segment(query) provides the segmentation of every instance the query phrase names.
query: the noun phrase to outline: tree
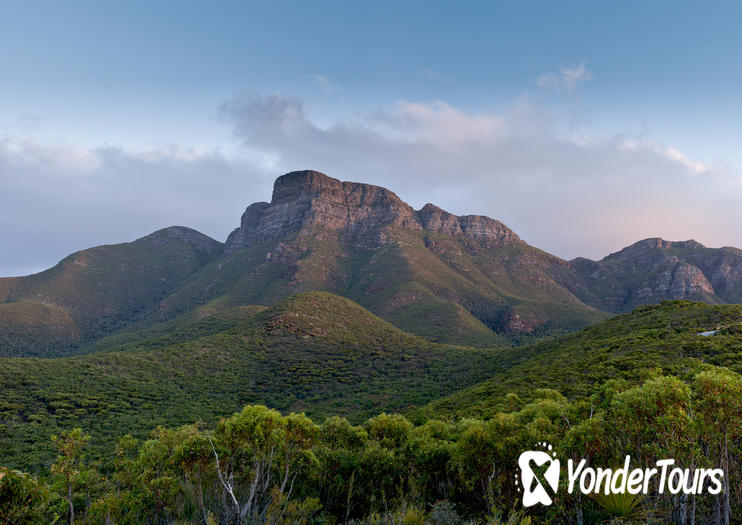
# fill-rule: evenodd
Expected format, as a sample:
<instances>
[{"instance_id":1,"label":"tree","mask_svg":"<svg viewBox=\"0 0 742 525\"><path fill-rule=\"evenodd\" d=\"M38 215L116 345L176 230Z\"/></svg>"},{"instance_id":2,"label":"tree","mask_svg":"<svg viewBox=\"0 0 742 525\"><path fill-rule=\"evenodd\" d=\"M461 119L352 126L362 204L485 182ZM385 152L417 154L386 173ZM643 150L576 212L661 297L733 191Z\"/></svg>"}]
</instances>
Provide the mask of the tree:
<instances>
[{"instance_id":1,"label":"tree","mask_svg":"<svg viewBox=\"0 0 742 525\"><path fill-rule=\"evenodd\" d=\"M639 461L650 467L657 459L672 458L692 469L695 465L697 441L690 386L676 377L659 376L647 380L639 386L627 390L615 396L611 406L611 414L618 442L624 444L620 449L622 455L631 454ZM673 518L676 523L686 523L688 494L682 493L670 497ZM615 458L618 463L622 458Z\"/></svg>"},{"instance_id":2,"label":"tree","mask_svg":"<svg viewBox=\"0 0 742 525\"><path fill-rule=\"evenodd\" d=\"M317 459L310 451L317 445L320 428L304 414L297 414L293 413L283 418L285 429L285 440L282 459L283 474L279 489L282 494L288 489L287 499L291 494L294 480L302 467L308 468L307 462L316 467ZM289 477L293 469L294 475Z\"/></svg>"},{"instance_id":3,"label":"tree","mask_svg":"<svg viewBox=\"0 0 742 525\"><path fill-rule=\"evenodd\" d=\"M515 415L498 413L487 421L465 419L458 423L457 433L458 437L453 454L453 460L460 478L462 491L469 495L469 504L478 512L485 511L489 514L493 514L498 501L515 501L515 496L512 475L517 470L516 462L520 453L532 444L529 439L527 445L523 438L525 428Z\"/></svg>"},{"instance_id":4,"label":"tree","mask_svg":"<svg viewBox=\"0 0 742 525\"><path fill-rule=\"evenodd\" d=\"M226 455L221 459L212 441L212 446L218 478L233 505L238 525L248 516L258 519L266 513L271 503L271 488L275 482L279 458L283 456L287 445L286 422L279 412L262 406L246 406L242 411L219 423L215 436L221 448L226 451ZM238 498L240 491L236 488L243 482L248 485L247 499L242 504Z\"/></svg>"},{"instance_id":5,"label":"tree","mask_svg":"<svg viewBox=\"0 0 742 525\"><path fill-rule=\"evenodd\" d=\"M151 439L146 440L141 447L135 464L136 478L138 486L144 492L149 508L155 511L154 520L156 524L161 517L173 511L180 489L175 461L175 448L179 438L177 431L158 427L152 434Z\"/></svg>"},{"instance_id":6,"label":"tree","mask_svg":"<svg viewBox=\"0 0 742 525\"><path fill-rule=\"evenodd\" d=\"M200 430L196 424L179 428L177 440L174 450L174 462L185 477L191 480L195 487L196 497L200 513L205 523L208 519L208 513L204 503L203 484L205 480L212 477L214 471L212 450L208 434Z\"/></svg>"},{"instance_id":7,"label":"tree","mask_svg":"<svg viewBox=\"0 0 742 525\"><path fill-rule=\"evenodd\" d=\"M723 501L719 517L724 525L729 525L731 517L730 490L729 478L730 474L730 443L742 436L742 380L739 375L725 369L715 368L701 372L694 377L693 386L702 437L711 451L715 453L718 465L724 472L724 480Z\"/></svg>"},{"instance_id":8,"label":"tree","mask_svg":"<svg viewBox=\"0 0 742 525\"><path fill-rule=\"evenodd\" d=\"M51 496L47 487L30 476L19 471L9 469L4 467L0 467L0 523L12 525L33 524L43 525L56 522L58 518L50 507Z\"/></svg>"},{"instance_id":9,"label":"tree","mask_svg":"<svg viewBox=\"0 0 742 525\"><path fill-rule=\"evenodd\" d=\"M378 442L380 446L392 449L397 449L403 447L409 433L412 428L412 424L403 416L383 413L368 420L364 426L370 439Z\"/></svg>"},{"instance_id":10,"label":"tree","mask_svg":"<svg viewBox=\"0 0 742 525\"><path fill-rule=\"evenodd\" d=\"M81 428L76 428L66 433L63 433L59 436L51 436L56 445L59 453L56 461L52 466L51 471L62 479L66 490L66 495L69 511L69 520L72 524L75 519L75 509L73 499L73 493L80 477L84 458L83 449L89 440L89 436L83 432Z\"/></svg>"},{"instance_id":11,"label":"tree","mask_svg":"<svg viewBox=\"0 0 742 525\"><path fill-rule=\"evenodd\" d=\"M413 429L409 434L408 445L411 464L411 482L419 493L427 500L432 501L448 499L452 497L452 492L455 481L455 471L452 464L456 440L456 426L450 423L436 420L429 420L424 424Z\"/></svg>"},{"instance_id":12,"label":"tree","mask_svg":"<svg viewBox=\"0 0 742 525\"><path fill-rule=\"evenodd\" d=\"M325 420L320 427L319 446L314 450L320 464L316 470L316 481L324 507L347 522L353 512L357 510L366 508L367 494L358 490L359 484L356 479L360 475L362 452L368 444L368 434L361 426L354 426L346 419L335 416Z\"/></svg>"},{"instance_id":13,"label":"tree","mask_svg":"<svg viewBox=\"0 0 742 525\"><path fill-rule=\"evenodd\" d=\"M564 455L565 459L571 459L577 463L584 458L588 465L592 465L595 458L602 454L608 445L605 433L606 423L602 411L596 414L591 414L587 419L570 423L569 428L561 442L559 449ZM584 512L581 495L579 492L573 496L577 525L584 525Z\"/></svg>"}]
</instances>

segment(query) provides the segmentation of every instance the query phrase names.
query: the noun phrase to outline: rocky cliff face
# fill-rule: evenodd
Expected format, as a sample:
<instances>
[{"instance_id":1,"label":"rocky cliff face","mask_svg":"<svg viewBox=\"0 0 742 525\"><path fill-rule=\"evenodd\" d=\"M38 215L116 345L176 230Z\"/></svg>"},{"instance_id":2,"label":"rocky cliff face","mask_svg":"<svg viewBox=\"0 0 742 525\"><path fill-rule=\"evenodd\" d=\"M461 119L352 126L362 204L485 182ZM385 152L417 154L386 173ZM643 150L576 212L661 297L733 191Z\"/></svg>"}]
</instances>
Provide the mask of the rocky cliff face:
<instances>
[{"instance_id":1,"label":"rocky cliff face","mask_svg":"<svg viewBox=\"0 0 742 525\"><path fill-rule=\"evenodd\" d=\"M275 183L271 203L261 202L250 205L242 216L240 227L232 232L225 243L224 252L230 254L260 242L278 238L297 232L308 232L314 229L339 231L346 235L355 236L385 225L395 226L414 231L428 231L450 235L510 242L519 242L519 237L503 224L491 218L479 216L468 216L458 217L430 204L418 212L390 191L381 187L365 184L340 181L315 171L296 171L278 178Z\"/></svg>"},{"instance_id":2,"label":"rocky cliff face","mask_svg":"<svg viewBox=\"0 0 742 525\"><path fill-rule=\"evenodd\" d=\"M489 217L476 215L458 216L449 213L432 204L428 203L416 214L424 230L454 236L463 236L478 239L498 240L508 242L520 242L519 238L515 233L502 223Z\"/></svg>"}]
</instances>

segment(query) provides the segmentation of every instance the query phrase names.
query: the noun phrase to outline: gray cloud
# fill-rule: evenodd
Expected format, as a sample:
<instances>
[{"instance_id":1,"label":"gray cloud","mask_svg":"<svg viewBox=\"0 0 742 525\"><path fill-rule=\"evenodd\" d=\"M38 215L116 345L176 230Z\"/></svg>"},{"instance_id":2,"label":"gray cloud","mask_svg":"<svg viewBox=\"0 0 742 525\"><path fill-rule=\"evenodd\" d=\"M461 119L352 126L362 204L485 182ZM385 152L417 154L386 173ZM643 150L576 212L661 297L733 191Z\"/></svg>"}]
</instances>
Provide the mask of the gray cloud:
<instances>
[{"instance_id":1,"label":"gray cloud","mask_svg":"<svg viewBox=\"0 0 742 525\"><path fill-rule=\"evenodd\" d=\"M237 222L247 201L263 199L270 190L270 174L264 174L256 165L229 161L217 152L195 152L174 148L135 152L114 148L87 150L64 144L48 145L26 140L0 140L0 254L0 275L19 275L48 268L73 251L95 245L129 241L163 227L177 224L193 227L222 241Z\"/></svg>"},{"instance_id":2,"label":"gray cloud","mask_svg":"<svg viewBox=\"0 0 742 525\"><path fill-rule=\"evenodd\" d=\"M98 244L128 241L170 224L190 226L221 240L238 224L240 215L248 203L269 199L274 177L295 169L316 169L335 177L387 186L418 209L428 201L459 214L485 214L502 220L531 244L566 258L581 256L598 258L645 237L658 236L673 240L693 238L710 246L742 245L742 234L737 226L742 220L742 180L736 171L692 162L677 150L644 136L629 133L608 135L573 128L549 111L535 106L524 96L504 112L468 113L443 102L406 102L324 127L316 125L300 98L281 95L258 95L246 93L224 103L220 112L242 146L239 156L174 147L140 151L111 148L87 149L64 143L50 143L9 136L0 141L0 275L15 275L45 269L73 251Z\"/></svg>"}]
</instances>

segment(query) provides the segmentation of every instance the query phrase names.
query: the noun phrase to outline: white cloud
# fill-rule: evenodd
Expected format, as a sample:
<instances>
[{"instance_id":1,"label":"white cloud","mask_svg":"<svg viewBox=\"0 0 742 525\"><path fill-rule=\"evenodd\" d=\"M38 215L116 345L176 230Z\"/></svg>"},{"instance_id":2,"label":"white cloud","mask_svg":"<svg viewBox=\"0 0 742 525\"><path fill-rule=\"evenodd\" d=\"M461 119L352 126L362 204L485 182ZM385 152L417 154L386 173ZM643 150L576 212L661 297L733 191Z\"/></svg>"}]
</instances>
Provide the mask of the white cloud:
<instances>
[{"instance_id":1,"label":"white cloud","mask_svg":"<svg viewBox=\"0 0 742 525\"><path fill-rule=\"evenodd\" d=\"M445 102L402 101L392 106L320 127L298 96L243 94L223 104L220 111L243 147L239 158L227 157L219 151L170 146L154 149L88 148L21 137L0 138L0 254L0 276L50 266L72 251L98 244L128 241L170 224L190 226L221 240L238 224L241 213L249 203L270 199L273 179L286 172L299 169L316 169L334 177L386 186L417 208L430 201L457 214L485 214L504 221L531 244L566 258L581 256L598 258L645 237L659 236L673 240L692 238L712 246L742 245L742 233L737 226L742 222L742 179L736 170L699 163L670 145L633 133L599 134L583 129L576 135L566 121L523 96L504 111L469 112Z\"/></svg>"},{"instance_id":2,"label":"white cloud","mask_svg":"<svg viewBox=\"0 0 742 525\"><path fill-rule=\"evenodd\" d=\"M42 167L51 163L56 164L58 168L79 175L89 173L100 167L99 159L89 150L62 142L41 144L27 137L22 137L13 140L6 138L0 141L0 152L4 152L8 162L12 161L16 168L27 168Z\"/></svg>"},{"instance_id":3,"label":"white cloud","mask_svg":"<svg viewBox=\"0 0 742 525\"><path fill-rule=\"evenodd\" d=\"M628 133L601 135L582 131L576 139L566 123L547 110L536 107L526 98L519 100L506 112L468 113L443 102L399 102L396 107L324 127L317 126L308 115L301 100L291 97L242 95L225 104L223 110L235 133L250 148L272 152L279 172L312 168L345 180L363 181L387 186L418 207L429 200L456 213L481 213L503 220L534 245L568 258L580 255L598 258L644 237L659 236L671 239L695 238L711 245L742 244L742 235L734 225L742 221L740 178L735 172L694 162L677 150L658 141Z\"/></svg>"},{"instance_id":4,"label":"white cloud","mask_svg":"<svg viewBox=\"0 0 742 525\"><path fill-rule=\"evenodd\" d=\"M86 149L57 143L51 144L24 138L6 138L0 142L0 254L0 276L24 273L51 266L69 253L95 245L129 241L161 228L173 225L191 226L222 241L238 223L241 211L249 201L264 199L270 192L273 173L265 174L255 164L226 159L218 152L207 152L173 147L136 151L113 148Z\"/></svg>"},{"instance_id":5,"label":"white cloud","mask_svg":"<svg viewBox=\"0 0 742 525\"><path fill-rule=\"evenodd\" d=\"M572 91L579 85L589 81L593 78L591 73L588 69L584 61L579 64L560 68L557 73L548 73L541 75L538 79L538 85L545 88L552 88L565 89L568 91Z\"/></svg>"},{"instance_id":6,"label":"white cloud","mask_svg":"<svg viewBox=\"0 0 742 525\"><path fill-rule=\"evenodd\" d=\"M325 75L319 74L312 74L307 76L307 78L313 81L319 88L323 93L328 94L332 93L336 90L336 86Z\"/></svg>"}]
</instances>

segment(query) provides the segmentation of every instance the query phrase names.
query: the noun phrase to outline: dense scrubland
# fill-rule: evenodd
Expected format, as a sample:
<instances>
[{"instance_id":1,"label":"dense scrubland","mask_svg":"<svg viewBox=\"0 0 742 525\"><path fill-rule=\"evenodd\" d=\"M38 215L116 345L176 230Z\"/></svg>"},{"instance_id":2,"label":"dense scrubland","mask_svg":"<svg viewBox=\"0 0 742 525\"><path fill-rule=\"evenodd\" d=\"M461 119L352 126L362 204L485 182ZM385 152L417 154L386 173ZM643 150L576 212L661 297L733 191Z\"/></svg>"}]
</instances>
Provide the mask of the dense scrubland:
<instances>
[{"instance_id":1,"label":"dense scrubland","mask_svg":"<svg viewBox=\"0 0 742 525\"><path fill-rule=\"evenodd\" d=\"M0 521L14 523L47 523L59 518L81 523L398 523L410 524L493 523L692 523L724 522L739 512L740 492L737 483L726 483L721 495L626 495L614 497L569 495L562 489L553 506L520 510L518 489L514 477L518 455L539 441L553 442L560 458L586 459L592 464L618 466L629 453L638 466L653 466L656 460L669 457L690 469L723 468L735 480L740 469L738 441L742 428L742 381L736 373L712 366L686 381L660 374L632 387L621 381L603 382L589 398L570 402L555 390L536 390L530 403L513 394L506 396L510 409L487 418L431 419L417 426L401 415L380 414L357 426L338 416L318 423L299 413L285 415L261 405L251 405L209 427L198 423L175 428L157 427L141 440L125 434L104 457L88 456L89 435L76 428L51 439L59 453L46 476L40 479L8 469L0 471L0 497L9 504L0 509Z\"/></svg>"},{"instance_id":2,"label":"dense scrubland","mask_svg":"<svg viewBox=\"0 0 742 525\"><path fill-rule=\"evenodd\" d=\"M487 351L436 345L397 330L344 299L316 293L297 296L270 309L248 309L206 319L201 326L146 341L146 349L136 345L106 353L55 360L8 360L3 366L16 366L13 376L5 374L2 436L4 469L0 481L0 496L5 502L0 520L12 523L67 521L86 523L597 523L725 523L741 512L739 451L742 434L742 380L737 373L742 340L742 307L675 301L638 309L583 331L526 347ZM724 468L727 482L721 495L652 495L610 498L569 495L561 488L553 506L522 509L515 477L519 453L543 441L553 444L561 460L586 458L593 465L619 467L628 453L639 467L669 456L688 469ZM253 355L260 347L265 354L261 366L287 367L288 355L307 368L298 376L269 370L253 397L227 396L220 405L207 385L223 388L216 370L234 368L237 359ZM78 367L88 359L127 389L141 379L139 397L122 403L124 390L103 383L95 395L105 407L87 419L83 400L105 376L95 376L69 399L43 402L31 392L53 392L64 371L57 363ZM189 384L202 372L203 390L186 388L177 376L148 371L154 362L166 369L184 367ZM454 374L463 388L467 368L485 370L489 378L463 391L442 380ZM249 392L248 371L259 367L254 360L233 378ZM235 349L231 338L263 341L262 345ZM362 385L376 374L380 385L363 391ZM341 367L343 351L354 357L350 368ZM229 358L220 362L211 347ZM705 330L717 330L712 337L699 336ZM304 377L304 384L292 384L294 377ZM317 361L305 360L323 350ZM446 365L429 368L432 361Z\"/></svg>"}]
</instances>

